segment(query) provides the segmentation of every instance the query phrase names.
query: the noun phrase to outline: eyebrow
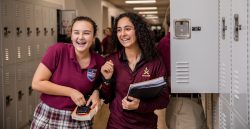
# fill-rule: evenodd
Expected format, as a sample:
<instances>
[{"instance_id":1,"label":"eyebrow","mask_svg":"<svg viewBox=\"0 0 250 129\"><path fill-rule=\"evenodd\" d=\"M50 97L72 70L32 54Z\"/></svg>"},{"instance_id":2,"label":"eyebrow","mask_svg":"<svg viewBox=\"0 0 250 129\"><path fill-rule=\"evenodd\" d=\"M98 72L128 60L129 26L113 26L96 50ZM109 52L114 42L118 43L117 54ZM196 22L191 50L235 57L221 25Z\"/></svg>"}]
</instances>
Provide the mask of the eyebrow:
<instances>
[{"instance_id":1,"label":"eyebrow","mask_svg":"<svg viewBox=\"0 0 250 129\"><path fill-rule=\"evenodd\" d=\"M83 30L83 32L93 32L90 30ZM77 31L78 32L82 30L76 30L78 29L72 31L76 32Z\"/></svg>"},{"instance_id":2,"label":"eyebrow","mask_svg":"<svg viewBox=\"0 0 250 129\"><path fill-rule=\"evenodd\" d=\"M119 28L124 28L129 27L133 28L134 27L130 25L126 25L122 27L116 27Z\"/></svg>"}]
</instances>

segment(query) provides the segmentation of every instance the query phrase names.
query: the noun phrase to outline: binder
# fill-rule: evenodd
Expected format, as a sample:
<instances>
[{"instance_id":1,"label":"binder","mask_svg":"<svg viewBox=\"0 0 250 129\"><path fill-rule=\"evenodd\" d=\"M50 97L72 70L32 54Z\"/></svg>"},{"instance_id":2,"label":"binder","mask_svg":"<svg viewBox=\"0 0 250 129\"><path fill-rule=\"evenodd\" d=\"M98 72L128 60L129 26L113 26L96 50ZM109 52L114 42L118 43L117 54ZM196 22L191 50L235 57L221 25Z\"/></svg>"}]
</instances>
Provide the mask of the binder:
<instances>
[{"instance_id":1,"label":"binder","mask_svg":"<svg viewBox=\"0 0 250 129\"><path fill-rule=\"evenodd\" d=\"M141 82L130 84L128 92L128 96L130 96L143 100L151 99L156 97L160 95L163 89L166 85L167 84L164 78L165 77L159 77L157 78Z\"/></svg>"}]
</instances>

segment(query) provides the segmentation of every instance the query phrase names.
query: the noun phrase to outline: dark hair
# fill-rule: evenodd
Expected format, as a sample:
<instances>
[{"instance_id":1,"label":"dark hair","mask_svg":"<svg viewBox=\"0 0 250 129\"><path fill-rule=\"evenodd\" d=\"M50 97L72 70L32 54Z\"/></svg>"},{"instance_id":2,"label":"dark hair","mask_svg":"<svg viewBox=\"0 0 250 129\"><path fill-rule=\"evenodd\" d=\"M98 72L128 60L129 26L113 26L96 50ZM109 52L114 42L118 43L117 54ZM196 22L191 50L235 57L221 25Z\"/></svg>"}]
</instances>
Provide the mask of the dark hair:
<instances>
[{"instance_id":1,"label":"dark hair","mask_svg":"<svg viewBox=\"0 0 250 129\"><path fill-rule=\"evenodd\" d=\"M166 23L169 27L170 25L170 5L167 9L165 19L166 17Z\"/></svg>"},{"instance_id":2,"label":"dark hair","mask_svg":"<svg viewBox=\"0 0 250 129\"><path fill-rule=\"evenodd\" d=\"M115 19L114 26L112 33L112 40L116 45L118 50L122 49L123 48L121 44L118 39L117 34L117 26L118 22L121 18L125 17L129 18L132 23L133 24L135 28L135 32L137 40L137 41L142 52L143 57L146 59L151 59L157 56L157 52L155 46L153 37L152 32L150 29L150 27L144 19L140 16L136 14L131 12L129 12L121 14Z\"/></svg>"},{"instance_id":3,"label":"dark hair","mask_svg":"<svg viewBox=\"0 0 250 129\"><path fill-rule=\"evenodd\" d=\"M97 30L97 26L95 22L90 18L85 16L79 16L75 18L74 18L72 22L72 28L74 24L74 23L78 21L86 21L91 23L94 31L94 33L92 34L96 35ZM71 30L72 32L72 29Z\"/></svg>"}]
</instances>

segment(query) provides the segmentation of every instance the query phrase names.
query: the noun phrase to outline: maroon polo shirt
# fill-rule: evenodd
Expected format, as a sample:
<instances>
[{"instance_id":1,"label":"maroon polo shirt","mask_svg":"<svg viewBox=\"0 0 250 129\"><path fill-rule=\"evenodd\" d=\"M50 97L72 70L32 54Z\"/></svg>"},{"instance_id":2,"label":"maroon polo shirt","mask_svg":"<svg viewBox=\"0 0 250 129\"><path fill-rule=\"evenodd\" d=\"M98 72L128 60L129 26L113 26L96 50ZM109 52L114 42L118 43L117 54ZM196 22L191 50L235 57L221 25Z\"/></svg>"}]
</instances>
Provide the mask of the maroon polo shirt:
<instances>
[{"instance_id":1,"label":"maroon polo shirt","mask_svg":"<svg viewBox=\"0 0 250 129\"><path fill-rule=\"evenodd\" d=\"M167 75L171 76L169 75L171 75L170 68L171 70L170 65L171 65L170 60L170 32L168 32L160 41L157 47L158 50L161 55L163 61L166 67Z\"/></svg>"},{"instance_id":2,"label":"maroon polo shirt","mask_svg":"<svg viewBox=\"0 0 250 129\"><path fill-rule=\"evenodd\" d=\"M123 50L122 52L118 52L113 54L106 59L108 60L112 60L114 64L114 84L108 86L103 84L101 89L101 93L104 97L110 101L110 115L107 127L107 129L157 129L157 117L154 113L154 109L159 109L167 107L169 100L169 93L167 88L164 89L160 96L154 99L145 101L140 100L139 108L136 110L130 110L130 111L122 109L122 100L127 94L128 89L130 84L133 83L144 81L152 79L163 76L165 76L165 66L159 58L152 59L154 60L147 61L142 58L137 64L134 71L129 68L127 59ZM111 94L114 93L114 96Z\"/></svg>"},{"instance_id":3,"label":"maroon polo shirt","mask_svg":"<svg viewBox=\"0 0 250 129\"><path fill-rule=\"evenodd\" d=\"M51 71L52 75L49 80L50 81L56 84L69 87L76 89L85 95L91 94L93 90L99 86L100 86L101 81L100 76L101 78L100 69L102 65L103 65L105 61L104 58L99 55L94 53L95 52L91 52L91 60L89 66L85 69L81 69L80 65L77 60L74 48L72 44L68 44L58 43L54 45L49 47L47 51L43 57L41 63L42 63ZM45 103L50 106L58 109L69 110L73 110L76 106L74 102L72 101L70 97L65 96L61 96L49 95L44 93L42 94L41 95L41 100Z\"/></svg>"}]
</instances>

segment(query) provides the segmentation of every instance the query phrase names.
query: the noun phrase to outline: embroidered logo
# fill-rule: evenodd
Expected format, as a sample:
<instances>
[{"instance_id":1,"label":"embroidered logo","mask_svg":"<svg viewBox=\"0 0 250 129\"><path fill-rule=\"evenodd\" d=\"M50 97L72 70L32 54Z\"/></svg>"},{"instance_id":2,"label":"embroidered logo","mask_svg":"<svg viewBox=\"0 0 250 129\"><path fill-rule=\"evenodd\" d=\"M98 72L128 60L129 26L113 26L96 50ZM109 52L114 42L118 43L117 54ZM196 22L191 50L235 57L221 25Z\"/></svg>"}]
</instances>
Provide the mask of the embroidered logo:
<instances>
[{"instance_id":1,"label":"embroidered logo","mask_svg":"<svg viewBox=\"0 0 250 129\"><path fill-rule=\"evenodd\" d=\"M144 70L143 75L142 73L142 77L150 77L149 71L150 72L148 68L146 67Z\"/></svg>"},{"instance_id":2,"label":"embroidered logo","mask_svg":"<svg viewBox=\"0 0 250 129\"><path fill-rule=\"evenodd\" d=\"M94 81L94 80L96 76L97 69L88 69L87 72L87 76L88 80L92 81L90 82Z\"/></svg>"}]
</instances>

